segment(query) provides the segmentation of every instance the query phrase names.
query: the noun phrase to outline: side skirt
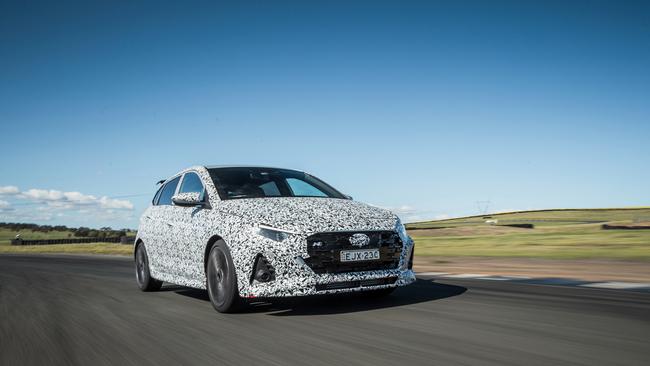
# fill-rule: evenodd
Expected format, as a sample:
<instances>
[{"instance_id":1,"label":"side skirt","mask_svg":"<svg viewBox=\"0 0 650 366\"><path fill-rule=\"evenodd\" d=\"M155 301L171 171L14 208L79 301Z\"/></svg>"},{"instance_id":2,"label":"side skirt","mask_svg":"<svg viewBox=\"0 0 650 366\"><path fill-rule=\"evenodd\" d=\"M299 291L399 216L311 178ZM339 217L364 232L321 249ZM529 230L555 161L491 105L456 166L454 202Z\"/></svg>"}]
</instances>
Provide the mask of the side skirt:
<instances>
[{"instance_id":1,"label":"side skirt","mask_svg":"<svg viewBox=\"0 0 650 366\"><path fill-rule=\"evenodd\" d=\"M195 288L200 289L206 289L206 284L202 281L198 281L194 279L190 279L186 277L177 275L173 275L166 273L154 270L153 268L150 268L151 274L153 278L166 282L177 285Z\"/></svg>"}]
</instances>

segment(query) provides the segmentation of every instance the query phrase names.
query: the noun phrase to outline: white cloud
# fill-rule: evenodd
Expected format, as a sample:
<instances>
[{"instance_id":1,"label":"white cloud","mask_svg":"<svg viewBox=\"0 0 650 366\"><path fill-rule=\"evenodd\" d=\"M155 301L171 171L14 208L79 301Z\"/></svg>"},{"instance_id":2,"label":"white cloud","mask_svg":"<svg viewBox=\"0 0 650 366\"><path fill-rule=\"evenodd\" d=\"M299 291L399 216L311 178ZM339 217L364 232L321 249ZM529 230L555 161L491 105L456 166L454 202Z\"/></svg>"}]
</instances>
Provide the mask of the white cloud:
<instances>
[{"instance_id":1,"label":"white cloud","mask_svg":"<svg viewBox=\"0 0 650 366\"><path fill-rule=\"evenodd\" d=\"M410 215L414 214L418 212L418 210L411 206L405 205L404 205L394 208L389 208L392 212L398 215Z\"/></svg>"},{"instance_id":2,"label":"white cloud","mask_svg":"<svg viewBox=\"0 0 650 366\"><path fill-rule=\"evenodd\" d=\"M105 223L111 221L122 222L135 220L133 203L128 200L111 198L107 196L96 196L74 191L69 192L45 189L31 189L24 191L0 187L1 191L10 193L12 200L0 200L0 221L27 222L47 222L64 218L68 222L77 222L82 225L95 222Z\"/></svg>"},{"instance_id":3,"label":"white cloud","mask_svg":"<svg viewBox=\"0 0 650 366\"><path fill-rule=\"evenodd\" d=\"M24 206L29 209L42 212L52 212L59 211L72 210L78 207L73 204L68 202L58 201L46 201L44 202L34 202L36 204Z\"/></svg>"},{"instance_id":4,"label":"white cloud","mask_svg":"<svg viewBox=\"0 0 650 366\"><path fill-rule=\"evenodd\" d=\"M41 201L61 201L64 197L63 192L55 190L33 189L29 189L29 190L21 193L20 196L24 198Z\"/></svg>"},{"instance_id":5,"label":"white cloud","mask_svg":"<svg viewBox=\"0 0 650 366\"><path fill-rule=\"evenodd\" d=\"M0 195L14 195L19 193L19 189L15 186L0 186Z\"/></svg>"},{"instance_id":6,"label":"white cloud","mask_svg":"<svg viewBox=\"0 0 650 366\"><path fill-rule=\"evenodd\" d=\"M86 195L79 192L64 192L64 197L69 201L79 205L92 204L96 202L97 202L97 198L95 196L91 195Z\"/></svg>"},{"instance_id":7,"label":"white cloud","mask_svg":"<svg viewBox=\"0 0 650 366\"><path fill-rule=\"evenodd\" d=\"M53 219L53 215L50 213L40 213L32 211L30 212L21 212L16 210L7 215L4 215L7 221L18 222L35 222L50 221Z\"/></svg>"},{"instance_id":8,"label":"white cloud","mask_svg":"<svg viewBox=\"0 0 650 366\"><path fill-rule=\"evenodd\" d=\"M107 209L117 209L132 210L134 207L131 202L127 200L113 199L103 196L99 200L100 207Z\"/></svg>"},{"instance_id":9,"label":"white cloud","mask_svg":"<svg viewBox=\"0 0 650 366\"><path fill-rule=\"evenodd\" d=\"M399 216L402 222L407 223L417 222L422 221L439 220L446 219L450 217L450 215L445 213L440 213L440 211L427 210L423 210L409 205L402 205L394 207L376 206L379 207L384 208L389 210L393 213Z\"/></svg>"},{"instance_id":10,"label":"white cloud","mask_svg":"<svg viewBox=\"0 0 650 366\"><path fill-rule=\"evenodd\" d=\"M388 207L376 206L379 207L384 208L389 210L393 213L400 217L401 221L405 223L417 221L422 220L423 211L411 206L407 205L402 205L395 207Z\"/></svg>"},{"instance_id":11,"label":"white cloud","mask_svg":"<svg viewBox=\"0 0 650 366\"><path fill-rule=\"evenodd\" d=\"M14 200L24 200L28 203L16 203L0 200L0 210L3 214L3 219L9 219L19 221L49 221L56 217L71 216L64 212L69 212L73 216L86 219L115 220L123 220L127 218L131 219L134 206L129 200L115 199L105 196L98 197L75 191L67 192L57 190L39 189L34 188L22 192L15 186L0 187L0 195L12 195Z\"/></svg>"},{"instance_id":12,"label":"white cloud","mask_svg":"<svg viewBox=\"0 0 650 366\"><path fill-rule=\"evenodd\" d=\"M19 193L19 197L33 201L45 203L51 208L66 209L73 209L82 206L93 206L104 209L132 210L134 207L130 201L126 200L114 199L104 196L98 198L93 195L89 195L74 191L70 192L64 192L56 190L36 189L31 189Z\"/></svg>"}]
</instances>

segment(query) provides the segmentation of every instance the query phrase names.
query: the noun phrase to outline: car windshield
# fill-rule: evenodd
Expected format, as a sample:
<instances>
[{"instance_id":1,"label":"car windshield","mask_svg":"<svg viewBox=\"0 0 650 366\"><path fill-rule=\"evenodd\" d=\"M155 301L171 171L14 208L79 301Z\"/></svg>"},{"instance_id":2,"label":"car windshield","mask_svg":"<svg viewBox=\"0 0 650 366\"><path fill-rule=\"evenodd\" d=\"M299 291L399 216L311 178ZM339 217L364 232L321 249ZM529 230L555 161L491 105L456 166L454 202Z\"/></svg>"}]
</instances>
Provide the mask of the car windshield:
<instances>
[{"instance_id":1,"label":"car windshield","mask_svg":"<svg viewBox=\"0 0 650 366\"><path fill-rule=\"evenodd\" d=\"M247 167L230 167L228 168L212 168L208 170L221 199L261 198L268 197L320 197L345 199L347 197L317 178L303 172L283 169Z\"/></svg>"}]
</instances>

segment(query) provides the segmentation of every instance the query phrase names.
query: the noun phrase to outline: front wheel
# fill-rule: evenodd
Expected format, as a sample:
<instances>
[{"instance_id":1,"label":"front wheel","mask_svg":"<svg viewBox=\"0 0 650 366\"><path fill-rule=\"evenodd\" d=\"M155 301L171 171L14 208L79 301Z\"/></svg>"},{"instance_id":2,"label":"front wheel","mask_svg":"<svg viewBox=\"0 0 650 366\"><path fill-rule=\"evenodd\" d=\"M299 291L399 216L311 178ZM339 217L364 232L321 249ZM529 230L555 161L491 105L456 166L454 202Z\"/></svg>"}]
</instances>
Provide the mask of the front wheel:
<instances>
[{"instance_id":1,"label":"front wheel","mask_svg":"<svg viewBox=\"0 0 650 366\"><path fill-rule=\"evenodd\" d=\"M238 292L237 279L234 265L228 248L223 240L218 240L210 251L206 268L206 276L208 293L212 305L218 312L225 313L234 312L240 309L242 302Z\"/></svg>"},{"instance_id":2,"label":"front wheel","mask_svg":"<svg viewBox=\"0 0 650 366\"><path fill-rule=\"evenodd\" d=\"M143 291L156 291L160 289L162 285L162 281L157 280L151 277L149 269L149 265L148 258L144 244L139 244L136 250L135 258L136 280L139 288Z\"/></svg>"}]
</instances>

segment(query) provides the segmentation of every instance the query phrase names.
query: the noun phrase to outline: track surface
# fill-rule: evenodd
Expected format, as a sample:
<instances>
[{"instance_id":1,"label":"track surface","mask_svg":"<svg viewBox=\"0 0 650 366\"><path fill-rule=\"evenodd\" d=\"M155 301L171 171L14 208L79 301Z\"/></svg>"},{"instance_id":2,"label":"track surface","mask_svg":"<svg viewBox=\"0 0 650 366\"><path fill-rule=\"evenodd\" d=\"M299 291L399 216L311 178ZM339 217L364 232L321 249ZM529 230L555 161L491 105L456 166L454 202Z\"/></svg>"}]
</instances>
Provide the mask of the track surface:
<instances>
[{"instance_id":1,"label":"track surface","mask_svg":"<svg viewBox=\"0 0 650 366\"><path fill-rule=\"evenodd\" d=\"M421 280L383 300L370 300L358 297L308 298L254 305L248 313L225 315L213 311L204 291L167 285L158 293L142 293L136 288L131 261L124 258L0 255L0 365L31 365L164 364L286 365L297 364L322 365L421 365L650 365L650 294L596 289L548 286L474 280Z\"/></svg>"}]
</instances>

